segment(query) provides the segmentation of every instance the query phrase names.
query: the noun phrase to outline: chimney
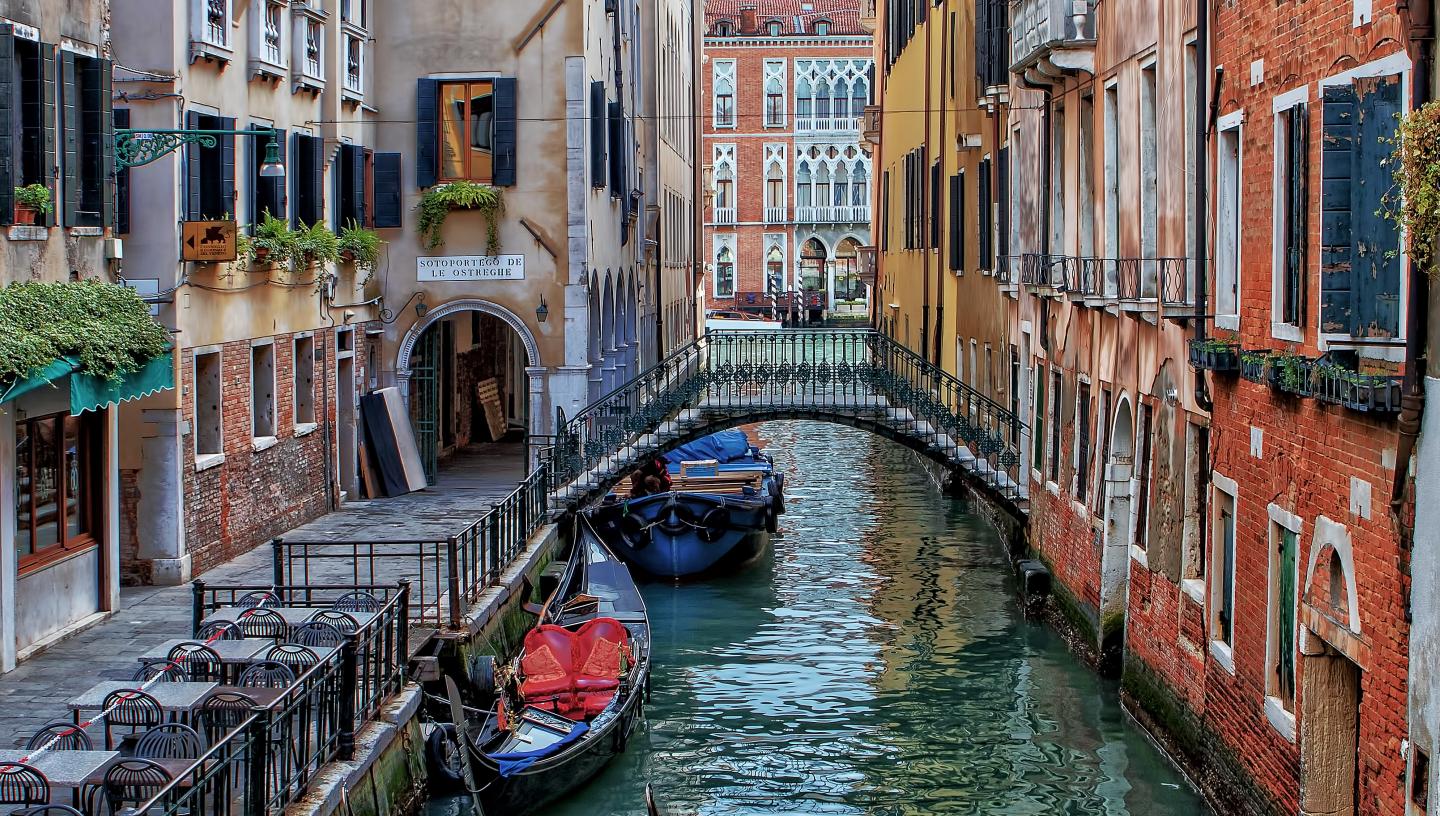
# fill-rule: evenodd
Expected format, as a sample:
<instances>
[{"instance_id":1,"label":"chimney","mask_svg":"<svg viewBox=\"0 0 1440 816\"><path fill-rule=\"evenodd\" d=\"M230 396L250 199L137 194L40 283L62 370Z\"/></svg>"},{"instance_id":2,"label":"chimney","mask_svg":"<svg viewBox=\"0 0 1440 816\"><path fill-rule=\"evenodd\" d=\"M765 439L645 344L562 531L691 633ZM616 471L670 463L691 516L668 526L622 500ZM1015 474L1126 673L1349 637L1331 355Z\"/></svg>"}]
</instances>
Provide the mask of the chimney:
<instances>
[{"instance_id":1,"label":"chimney","mask_svg":"<svg viewBox=\"0 0 1440 816\"><path fill-rule=\"evenodd\" d=\"M741 5L740 10L740 33L744 35L754 35L759 33L758 10L757 4L753 2L746 2Z\"/></svg>"}]
</instances>

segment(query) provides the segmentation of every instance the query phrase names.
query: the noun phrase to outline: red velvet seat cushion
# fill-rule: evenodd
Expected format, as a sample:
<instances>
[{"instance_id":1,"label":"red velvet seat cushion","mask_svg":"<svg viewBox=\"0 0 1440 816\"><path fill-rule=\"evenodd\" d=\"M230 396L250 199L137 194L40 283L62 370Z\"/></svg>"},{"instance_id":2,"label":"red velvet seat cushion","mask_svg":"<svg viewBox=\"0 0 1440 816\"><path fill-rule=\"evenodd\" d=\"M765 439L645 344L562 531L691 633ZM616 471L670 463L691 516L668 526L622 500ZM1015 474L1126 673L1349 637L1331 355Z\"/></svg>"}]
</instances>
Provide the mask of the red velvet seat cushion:
<instances>
[{"instance_id":1,"label":"red velvet seat cushion","mask_svg":"<svg viewBox=\"0 0 1440 816\"><path fill-rule=\"evenodd\" d=\"M522 681L519 688L526 703L576 719L596 716L613 697L623 668L630 659L627 631L622 624L612 618L597 618L587 622L574 632L549 624L539 626L526 635L521 663Z\"/></svg>"}]
</instances>

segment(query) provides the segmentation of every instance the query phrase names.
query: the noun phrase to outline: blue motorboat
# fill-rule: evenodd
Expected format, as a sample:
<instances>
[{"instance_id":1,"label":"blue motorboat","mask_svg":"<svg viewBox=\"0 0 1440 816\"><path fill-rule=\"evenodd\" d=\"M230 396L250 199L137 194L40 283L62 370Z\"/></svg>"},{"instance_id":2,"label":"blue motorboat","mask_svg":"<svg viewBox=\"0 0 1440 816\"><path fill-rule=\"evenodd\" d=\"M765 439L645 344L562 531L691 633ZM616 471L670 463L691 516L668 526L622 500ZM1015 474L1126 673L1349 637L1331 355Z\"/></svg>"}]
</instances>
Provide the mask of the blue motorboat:
<instances>
[{"instance_id":1,"label":"blue motorboat","mask_svg":"<svg viewBox=\"0 0 1440 816\"><path fill-rule=\"evenodd\" d=\"M722 431L680 447L628 477L602 503L587 512L596 530L616 554L649 576L667 579L695 578L740 568L759 557L769 544L769 534L776 529L778 516L783 512L783 474L775 473L772 460L752 444L742 431Z\"/></svg>"}]
</instances>

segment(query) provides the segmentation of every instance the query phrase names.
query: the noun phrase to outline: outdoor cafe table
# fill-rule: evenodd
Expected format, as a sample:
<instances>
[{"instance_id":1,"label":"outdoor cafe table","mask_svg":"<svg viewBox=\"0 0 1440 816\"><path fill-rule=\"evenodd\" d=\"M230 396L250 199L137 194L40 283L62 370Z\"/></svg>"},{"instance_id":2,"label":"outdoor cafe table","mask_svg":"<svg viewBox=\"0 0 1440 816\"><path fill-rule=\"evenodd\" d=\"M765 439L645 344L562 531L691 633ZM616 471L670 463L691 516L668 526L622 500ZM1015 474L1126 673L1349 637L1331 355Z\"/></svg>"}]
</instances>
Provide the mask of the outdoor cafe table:
<instances>
[{"instance_id":1,"label":"outdoor cafe table","mask_svg":"<svg viewBox=\"0 0 1440 816\"><path fill-rule=\"evenodd\" d=\"M281 688L247 687L225 685L218 686L212 690L210 696L226 693L242 695L252 700L258 706L262 708L271 708L289 689Z\"/></svg>"},{"instance_id":2,"label":"outdoor cafe table","mask_svg":"<svg viewBox=\"0 0 1440 816\"><path fill-rule=\"evenodd\" d=\"M257 655L266 650L274 643L268 639L244 639L240 640L219 640L206 644L219 656L222 663L229 664L241 664L251 662ZM138 659L141 663L159 660L167 660L172 649L181 644L202 642L192 639L168 640L144 653Z\"/></svg>"},{"instance_id":3,"label":"outdoor cafe table","mask_svg":"<svg viewBox=\"0 0 1440 816\"><path fill-rule=\"evenodd\" d=\"M77 797L80 789L98 774L103 778L104 771L122 756L117 751L49 750L31 759L26 764L40 771L47 779L52 791L69 789L75 792ZM19 762L34 751L30 750L0 750L0 762Z\"/></svg>"},{"instance_id":4,"label":"outdoor cafe table","mask_svg":"<svg viewBox=\"0 0 1440 816\"><path fill-rule=\"evenodd\" d=\"M267 606L262 608L278 613L288 626L293 628L310 621L316 613L323 611L331 611L331 607L290 606L292 607ZM219 621L238 622L243 614L252 610L244 607L229 606L217 609L205 618L201 625ZM376 617L376 612L344 612L356 621L358 627L362 628Z\"/></svg>"},{"instance_id":5,"label":"outdoor cafe table","mask_svg":"<svg viewBox=\"0 0 1440 816\"><path fill-rule=\"evenodd\" d=\"M164 712L173 715L183 715L185 718L211 694L217 685L213 682L161 682L149 686L144 692L154 698ZM78 723L82 711L102 710L105 698L114 691L138 689L142 683L134 681L103 681L69 702L68 706L74 712Z\"/></svg>"}]
</instances>

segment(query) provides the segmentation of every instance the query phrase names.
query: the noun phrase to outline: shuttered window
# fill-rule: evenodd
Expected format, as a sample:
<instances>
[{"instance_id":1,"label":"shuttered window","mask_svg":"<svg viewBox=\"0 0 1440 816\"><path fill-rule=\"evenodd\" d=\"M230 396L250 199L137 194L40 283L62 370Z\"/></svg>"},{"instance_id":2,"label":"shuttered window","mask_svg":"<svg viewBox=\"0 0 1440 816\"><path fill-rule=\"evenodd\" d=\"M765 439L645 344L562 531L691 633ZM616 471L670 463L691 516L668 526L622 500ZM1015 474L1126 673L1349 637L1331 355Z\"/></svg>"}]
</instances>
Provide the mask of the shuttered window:
<instances>
[{"instance_id":1,"label":"shuttered window","mask_svg":"<svg viewBox=\"0 0 1440 816\"><path fill-rule=\"evenodd\" d=\"M0 23L0 224L10 224L13 218L15 188L39 183L51 188L53 194L52 176L57 150L56 109L57 100L56 83L57 66L54 45L17 38L11 25ZM54 210L44 219L47 224L55 224Z\"/></svg>"},{"instance_id":2,"label":"shuttered window","mask_svg":"<svg viewBox=\"0 0 1440 816\"><path fill-rule=\"evenodd\" d=\"M214 147L207 147L198 143L191 143L186 146L185 161L185 184L186 220L217 220L233 216L235 212L235 138L231 136L216 136ZM235 119L215 116L191 111L186 114L186 128L192 130L235 130Z\"/></svg>"},{"instance_id":3,"label":"shuttered window","mask_svg":"<svg viewBox=\"0 0 1440 816\"><path fill-rule=\"evenodd\" d=\"M313 225L324 219L324 138L295 134L292 143L292 153L289 171L292 186L293 224L296 228Z\"/></svg>"},{"instance_id":4,"label":"shuttered window","mask_svg":"<svg viewBox=\"0 0 1440 816\"><path fill-rule=\"evenodd\" d=\"M502 186L515 186L517 171L518 108L516 79L499 77L490 79L449 82L421 79L417 86L417 184L422 187L433 186L437 181L466 180Z\"/></svg>"},{"instance_id":5,"label":"shuttered window","mask_svg":"<svg viewBox=\"0 0 1440 816\"><path fill-rule=\"evenodd\" d=\"M113 197L113 124L110 62L70 51L62 51L60 58L62 121L62 183L61 196L62 222L67 226L98 227L112 223Z\"/></svg>"},{"instance_id":6,"label":"shuttered window","mask_svg":"<svg viewBox=\"0 0 1440 816\"><path fill-rule=\"evenodd\" d=\"M334 227L337 232L354 224L363 227L369 227L369 152L359 145L342 144L337 155L334 172L336 204L334 211Z\"/></svg>"},{"instance_id":7,"label":"shuttered window","mask_svg":"<svg viewBox=\"0 0 1440 816\"><path fill-rule=\"evenodd\" d=\"M949 215L948 219L949 239L949 269L963 274L966 247L965 230L967 222L965 188L965 176L963 171L951 177L949 184Z\"/></svg>"},{"instance_id":8,"label":"shuttered window","mask_svg":"<svg viewBox=\"0 0 1440 816\"><path fill-rule=\"evenodd\" d=\"M119 235L124 235L130 232L130 180L131 171L128 167L117 171L115 175L115 199L114 220L113 224L115 233ZM113 124L116 129L126 129L130 127L130 109L113 109Z\"/></svg>"},{"instance_id":9,"label":"shuttered window","mask_svg":"<svg viewBox=\"0 0 1440 816\"><path fill-rule=\"evenodd\" d=\"M998 180L998 237L999 255L1003 263L1010 253L1010 200L1011 186L1009 162L1009 146L999 149L997 170Z\"/></svg>"},{"instance_id":10,"label":"shuttered window","mask_svg":"<svg viewBox=\"0 0 1440 816\"><path fill-rule=\"evenodd\" d=\"M260 173L269 139L252 137L248 140L249 164L248 177L250 181L250 220L252 224L259 224L267 212L272 216L283 221L287 216L287 192L285 179L281 177L262 177ZM276 136L281 164L287 164L288 148L287 131L276 129ZM270 125L254 124L251 129L266 128Z\"/></svg>"},{"instance_id":11,"label":"shuttered window","mask_svg":"<svg viewBox=\"0 0 1440 816\"><path fill-rule=\"evenodd\" d=\"M401 153L375 153L373 159L374 201L374 227L379 228L397 228L402 226L401 193Z\"/></svg>"},{"instance_id":12,"label":"shuttered window","mask_svg":"<svg viewBox=\"0 0 1440 816\"><path fill-rule=\"evenodd\" d=\"M609 186L612 197L618 198L622 196L624 184L624 117L622 104L618 102L609 102L607 111L608 129L608 139L614 159L609 165Z\"/></svg>"},{"instance_id":13,"label":"shuttered window","mask_svg":"<svg viewBox=\"0 0 1440 816\"><path fill-rule=\"evenodd\" d=\"M1400 75L1358 78L1354 83L1324 87L1321 216L1321 332L1382 339L1399 337L1401 272L1399 235L1395 226L1381 214L1384 194L1393 186L1390 169L1383 164L1393 151L1391 143L1397 128L1396 116L1403 110Z\"/></svg>"},{"instance_id":14,"label":"shuttered window","mask_svg":"<svg viewBox=\"0 0 1440 816\"><path fill-rule=\"evenodd\" d=\"M942 211L942 170L940 162L935 162L930 166L928 219L929 223L929 240L928 247L932 249L938 249L941 245L942 226L943 220Z\"/></svg>"},{"instance_id":15,"label":"shuttered window","mask_svg":"<svg viewBox=\"0 0 1440 816\"><path fill-rule=\"evenodd\" d=\"M590 106L590 160L592 175L592 187L602 189L606 186L608 179L607 155L608 113L606 87L604 81L591 83Z\"/></svg>"},{"instance_id":16,"label":"shuttered window","mask_svg":"<svg viewBox=\"0 0 1440 816\"><path fill-rule=\"evenodd\" d=\"M1308 206L1308 105L1300 103L1278 114L1276 124L1282 155L1278 156L1276 164L1279 176L1276 191L1282 217L1276 231L1280 247L1280 276L1277 302L1279 322L1302 327L1305 319Z\"/></svg>"},{"instance_id":17,"label":"shuttered window","mask_svg":"<svg viewBox=\"0 0 1440 816\"><path fill-rule=\"evenodd\" d=\"M978 188L977 205L979 209L979 265L982 270L994 270L993 241L993 205L991 185L991 161L988 157L980 161L977 178Z\"/></svg>"}]
</instances>

